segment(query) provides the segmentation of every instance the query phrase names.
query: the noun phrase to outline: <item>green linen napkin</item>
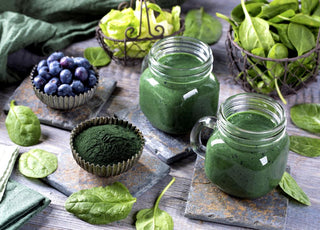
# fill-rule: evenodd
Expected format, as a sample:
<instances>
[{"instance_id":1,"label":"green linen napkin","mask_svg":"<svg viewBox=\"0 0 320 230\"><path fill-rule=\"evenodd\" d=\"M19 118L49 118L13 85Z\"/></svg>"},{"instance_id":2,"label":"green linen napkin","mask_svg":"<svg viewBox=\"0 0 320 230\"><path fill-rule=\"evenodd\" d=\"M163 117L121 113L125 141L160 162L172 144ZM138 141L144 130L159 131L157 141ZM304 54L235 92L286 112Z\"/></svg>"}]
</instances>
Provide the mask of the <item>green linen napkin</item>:
<instances>
[{"instance_id":1,"label":"green linen napkin","mask_svg":"<svg viewBox=\"0 0 320 230\"><path fill-rule=\"evenodd\" d=\"M2 202L0 204L0 230L12 230L20 228L24 223L47 207L51 201L39 193L23 185L9 179L6 189Z\"/></svg>"},{"instance_id":2,"label":"green linen napkin","mask_svg":"<svg viewBox=\"0 0 320 230\"><path fill-rule=\"evenodd\" d=\"M6 188L7 183L12 171L16 160L19 153L18 147L14 146L8 146L0 145L0 193L0 204Z\"/></svg>"},{"instance_id":3,"label":"green linen napkin","mask_svg":"<svg viewBox=\"0 0 320 230\"><path fill-rule=\"evenodd\" d=\"M17 82L26 77L14 74L12 70L7 68L7 59L8 55L22 48L27 48L35 53L42 55L46 55L53 52L64 48L71 43L91 37L93 37L95 29L100 19L113 8L117 8L119 4L127 0L79 0L75 1L57 0L52 1L36 0L0 0L0 84L8 84Z\"/></svg>"}]
</instances>

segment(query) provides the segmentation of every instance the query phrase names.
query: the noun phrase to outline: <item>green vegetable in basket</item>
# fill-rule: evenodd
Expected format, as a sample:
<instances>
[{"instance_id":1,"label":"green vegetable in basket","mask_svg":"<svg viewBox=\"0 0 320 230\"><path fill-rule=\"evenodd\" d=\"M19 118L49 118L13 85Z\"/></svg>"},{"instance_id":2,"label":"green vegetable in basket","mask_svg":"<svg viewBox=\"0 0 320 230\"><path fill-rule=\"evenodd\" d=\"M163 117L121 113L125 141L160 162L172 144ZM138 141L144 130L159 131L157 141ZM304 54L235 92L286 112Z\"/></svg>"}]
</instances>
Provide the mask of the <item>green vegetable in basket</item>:
<instances>
[{"instance_id":1,"label":"green vegetable in basket","mask_svg":"<svg viewBox=\"0 0 320 230\"><path fill-rule=\"evenodd\" d=\"M134 38L141 39L150 38L161 35L168 36L180 30L180 6L174 6L171 11L171 13L162 10L157 4L153 3L147 2L148 12L148 19L144 2L137 0L136 3L135 10L128 8L121 10L112 10L101 19L99 25L104 35L112 39L104 39L104 41L115 57L122 58L125 56L125 50L128 57L137 58L141 58L145 56L156 40L140 40L136 42L129 40ZM124 38L127 39L126 46L125 48ZM141 21L141 27L139 26ZM150 28L147 26L150 25Z\"/></svg>"},{"instance_id":2,"label":"green vegetable in basket","mask_svg":"<svg viewBox=\"0 0 320 230\"><path fill-rule=\"evenodd\" d=\"M234 59L235 66L243 66L236 79L248 82L252 89L258 93L269 94L277 93L281 100L285 103L282 90L290 91L294 90L311 77L316 75L317 66L317 51L313 49L317 46L316 42L320 26L320 4L318 0L275 0L270 2L262 0L251 0L247 1L241 0L241 4L237 5L231 12L231 18L221 14L217 13L217 16L229 22L232 28L235 42L241 47L252 54L246 54L237 48L241 52L243 59ZM274 59L274 61L263 59L265 57ZM234 52L231 56L237 56Z\"/></svg>"}]
</instances>

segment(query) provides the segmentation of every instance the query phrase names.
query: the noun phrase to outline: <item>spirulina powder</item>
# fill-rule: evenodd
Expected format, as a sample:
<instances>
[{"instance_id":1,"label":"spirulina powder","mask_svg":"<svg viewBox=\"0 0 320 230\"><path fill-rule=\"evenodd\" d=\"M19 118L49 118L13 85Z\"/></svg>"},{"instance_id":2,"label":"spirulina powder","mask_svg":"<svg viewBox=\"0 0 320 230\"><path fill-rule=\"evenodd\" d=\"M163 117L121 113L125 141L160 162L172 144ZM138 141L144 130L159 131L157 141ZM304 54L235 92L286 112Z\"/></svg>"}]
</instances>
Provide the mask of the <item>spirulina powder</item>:
<instances>
[{"instance_id":1,"label":"spirulina powder","mask_svg":"<svg viewBox=\"0 0 320 230\"><path fill-rule=\"evenodd\" d=\"M90 127L77 135L74 140L74 147L75 149L83 159L91 163L103 165L111 164L121 162L130 158L134 155L140 150L142 142L138 135L128 128L117 125L107 124L109 125L102 125Z\"/></svg>"}]
</instances>

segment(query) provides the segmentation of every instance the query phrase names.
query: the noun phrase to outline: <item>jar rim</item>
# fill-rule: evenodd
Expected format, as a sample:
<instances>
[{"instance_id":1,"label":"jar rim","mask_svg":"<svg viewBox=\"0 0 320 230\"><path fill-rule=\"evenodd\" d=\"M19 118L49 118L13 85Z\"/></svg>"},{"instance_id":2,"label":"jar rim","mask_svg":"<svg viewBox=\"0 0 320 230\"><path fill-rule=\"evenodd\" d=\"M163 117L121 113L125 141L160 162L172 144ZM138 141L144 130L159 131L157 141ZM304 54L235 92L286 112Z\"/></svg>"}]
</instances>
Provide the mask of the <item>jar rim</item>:
<instances>
[{"instance_id":1,"label":"jar rim","mask_svg":"<svg viewBox=\"0 0 320 230\"><path fill-rule=\"evenodd\" d=\"M148 61L150 69L152 72L159 76L173 78L178 77L174 80L183 81L191 78L195 80L204 74L212 71L213 60L214 60L211 48L205 43L195 38L188 37L182 36L172 36L160 40L155 43L150 50ZM164 64L158 61L160 58L168 54L172 54L173 53L188 53L197 57L201 62L200 66L182 68L178 68L173 66ZM175 69L175 76L165 74Z\"/></svg>"},{"instance_id":2,"label":"jar rim","mask_svg":"<svg viewBox=\"0 0 320 230\"><path fill-rule=\"evenodd\" d=\"M231 96L220 106L219 113L220 117L218 125L225 131L234 138L253 141L252 140L263 142L271 141L276 139L285 131L286 121L286 117L284 108L277 101L272 98L268 96L255 93L242 93ZM227 116L227 110L234 105L231 104L236 102L236 106L241 106L241 101L243 104L247 103L251 103L251 107L255 103L262 102L255 105L263 109L268 110L269 115L273 116L276 125L272 129L260 131L254 131L241 128L233 124L228 120L229 116ZM247 110L242 110L247 112L249 107L243 107ZM269 110L274 108L274 111Z\"/></svg>"}]
</instances>

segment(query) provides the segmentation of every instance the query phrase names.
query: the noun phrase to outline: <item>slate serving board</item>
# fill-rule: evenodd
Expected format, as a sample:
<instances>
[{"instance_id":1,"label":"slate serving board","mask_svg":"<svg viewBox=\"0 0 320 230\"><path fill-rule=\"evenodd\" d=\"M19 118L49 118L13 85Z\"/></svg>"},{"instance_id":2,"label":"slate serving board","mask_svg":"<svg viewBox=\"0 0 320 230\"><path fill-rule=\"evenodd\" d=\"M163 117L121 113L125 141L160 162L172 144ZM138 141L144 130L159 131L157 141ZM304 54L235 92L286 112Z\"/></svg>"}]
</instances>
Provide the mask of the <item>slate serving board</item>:
<instances>
[{"instance_id":1,"label":"slate serving board","mask_svg":"<svg viewBox=\"0 0 320 230\"><path fill-rule=\"evenodd\" d=\"M170 172L170 167L155 156L145 149L137 164L126 172L117 176L106 178L97 176L86 171L79 166L73 158L72 153L68 151L63 153L57 154L58 160L58 169L52 174L43 179L47 183L59 191L68 196L77 191L94 187L105 186L109 185L117 181L123 183L134 197L138 197L157 183Z\"/></svg>"},{"instance_id":2,"label":"slate serving board","mask_svg":"<svg viewBox=\"0 0 320 230\"><path fill-rule=\"evenodd\" d=\"M115 113L118 118L127 120L131 123L139 128L142 132L145 138L146 142L146 146L153 154L157 156L166 163L169 164L191 154L194 154L190 147L189 140L189 134L183 135L171 135L163 132L155 128L151 124L144 115L139 106L133 106L135 107L127 108Z\"/></svg>"},{"instance_id":3,"label":"slate serving board","mask_svg":"<svg viewBox=\"0 0 320 230\"><path fill-rule=\"evenodd\" d=\"M223 192L216 186L209 181L206 176L204 170L204 160L198 157L196 161L193 177L185 210L185 216L190 218L197 219L225 224L258 229L284 229L286 220L288 200L279 190L275 189L268 194L260 198L252 200L244 199L240 199L230 196Z\"/></svg>"},{"instance_id":4,"label":"slate serving board","mask_svg":"<svg viewBox=\"0 0 320 230\"><path fill-rule=\"evenodd\" d=\"M10 103L11 100L15 100L17 105L22 105L30 107L37 116L42 124L49 125L68 130L72 130L77 124L83 121L97 116L115 88L117 83L116 81L106 78L108 77L100 76L99 80L99 84L96 91L94 95L87 103L75 108L71 110L61 110L53 109L49 107L40 101L34 93L30 79L27 77L20 85L9 99L4 108L4 112L8 112Z\"/></svg>"}]
</instances>

